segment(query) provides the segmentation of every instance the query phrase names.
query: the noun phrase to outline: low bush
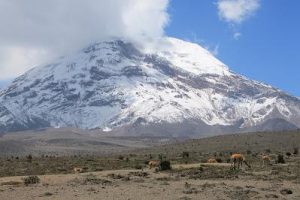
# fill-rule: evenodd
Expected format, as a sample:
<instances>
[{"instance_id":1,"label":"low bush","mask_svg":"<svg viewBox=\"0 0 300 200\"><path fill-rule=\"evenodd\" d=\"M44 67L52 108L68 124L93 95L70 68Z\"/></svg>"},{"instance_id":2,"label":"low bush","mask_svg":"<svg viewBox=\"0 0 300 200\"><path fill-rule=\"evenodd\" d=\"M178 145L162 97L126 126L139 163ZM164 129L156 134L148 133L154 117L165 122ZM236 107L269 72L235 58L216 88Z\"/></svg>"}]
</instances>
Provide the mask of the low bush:
<instances>
[{"instance_id":1,"label":"low bush","mask_svg":"<svg viewBox=\"0 0 300 200\"><path fill-rule=\"evenodd\" d=\"M44 196L52 196L53 194L54 193L46 192L45 191Z\"/></svg>"},{"instance_id":2,"label":"low bush","mask_svg":"<svg viewBox=\"0 0 300 200\"><path fill-rule=\"evenodd\" d=\"M143 169L143 166L138 164L133 167L136 169Z\"/></svg>"},{"instance_id":3,"label":"low bush","mask_svg":"<svg viewBox=\"0 0 300 200\"><path fill-rule=\"evenodd\" d=\"M27 161L30 163L31 163L33 158L31 154L30 153L27 157Z\"/></svg>"},{"instance_id":4,"label":"low bush","mask_svg":"<svg viewBox=\"0 0 300 200\"><path fill-rule=\"evenodd\" d=\"M185 158L189 158L189 152L184 151L183 153L182 151L182 157Z\"/></svg>"},{"instance_id":5,"label":"low bush","mask_svg":"<svg viewBox=\"0 0 300 200\"><path fill-rule=\"evenodd\" d=\"M294 148L294 152L293 153L294 155L298 155L299 153L299 148L297 147L298 148Z\"/></svg>"},{"instance_id":6,"label":"low bush","mask_svg":"<svg viewBox=\"0 0 300 200\"><path fill-rule=\"evenodd\" d=\"M23 179L25 185L28 186L26 185L36 184L40 183L40 178L37 176L29 176Z\"/></svg>"},{"instance_id":7,"label":"low bush","mask_svg":"<svg viewBox=\"0 0 300 200\"><path fill-rule=\"evenodd\" d=\"M170 161L161 161L160 164L160 170L163 171L167 170L171 170L171 165Z\"/></svg>"},{"instance_id":8,"label":"low bush","mask_svg":"<svg viewBox=\"0 0 300 200\"><path fill-rule=\"evenodd\" d=\"M280 154L277 156L277 163L282 164L284 164L285 163L284 156Z\"/></svg>"},{"instance_id":9,"label":"low bush","mask_svg":"<svg viewBox=\"0 0 300 200\"><path fill-rule=\"evenodd\" d=\"M124 160L124 156L120 155L118 157L119 160Z\"/></svg>"},{"instance_id":10,"label":"low bush","mask_svg":"<svg viewBox=\"0 0 300 200\"><path fill-rule=\"evenodd\" d=\"M283 195L288 195L293 194L293 191L289 189L284 189L279 192Z\"/></svg>"}]
</instances>

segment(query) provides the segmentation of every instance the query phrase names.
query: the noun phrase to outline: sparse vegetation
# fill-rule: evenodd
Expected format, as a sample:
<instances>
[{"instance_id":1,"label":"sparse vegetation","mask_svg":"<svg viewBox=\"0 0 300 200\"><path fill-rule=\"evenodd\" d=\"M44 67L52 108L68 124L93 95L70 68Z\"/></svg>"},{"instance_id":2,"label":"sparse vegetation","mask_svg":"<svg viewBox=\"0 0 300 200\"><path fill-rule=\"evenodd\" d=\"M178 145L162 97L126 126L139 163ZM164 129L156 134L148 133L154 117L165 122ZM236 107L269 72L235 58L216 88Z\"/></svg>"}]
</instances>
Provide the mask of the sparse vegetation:
<instances>
[{"instance_id":1,"label":"sparse vegetation","mask_svg":"<svg viewBox=\"0 0 300 200\"><path fill-rule=\"evenodd\" d=\"M90 175L87 175L83 182L83 184L99 185L111 185L112 183L112 181L100 178L98 178L94 175L92 174L88 174Z\"/></svg>"},{"instance_id":2,"label":"sparse vegetation","mask_svg":"<svg viewBox=\"0 0 300 200\"><path fill-rule=\"evenodd\" d=\"M271 151L270 149L266 149L265 151L268 155L269 153L270 155Z\"/></svg>"},{"instance_id":3,"label":"sparse vegetation","mask_svg":"<svg viewBox=\"0 0 300 200\"><path fill-rule=\"evenodd\" d=\"M17 155L0 158L0 176L32 175L21 181L3 181L0 185L0 193L4 193L1 187L21 188L25 185L36 184L40 182L36 175L51 174L65 174L74 173L71 175L76 177L71 179L64 185L62 190L68 188L75 191L80 190L94 197L93 195L109 194L116 187L120 191L128 191L123 187L127 186L132 187L132 183L141 184L141 189L157 191L173 190L173 188L182 188L179 192L180 194L192 197L204 194L208 194L212 191L217 192L223 192L225 199L231 199L278 198L299 195L297 183L300 177L300 171L298 167L300 163L300 157L295 154L295 144L287 145L279 149L267 142L254 139L247 137L247 147L238 146L238 144L233 145L236 147L227 145L226 137L222 140L217 137L212 142L216 145L211 149L210 139L204 139L206 143L201 143L203 140L194 140L181 143L146 149L130 152L123 152L108 156L85 154L81 154L69 156L61 156L54 154L45 154L41 156L31 155L35 158L28 162L28 156L23 156ZM244 154L251 165L251 169L243 166L240 170L231 170L230 157L230 152ZM43 177L43 184L38 185L38 188L47 188L37 195L42 198L53 196L58 197L64 192L57 192L52 184L46 184ZM264 188L261 184L260 189L255 188L257 183L268 183L271 181L285 181L285 185L279 186L275 190L271 188ZM272 159L272 165L262 167L261 162L262 155L265 155L265 145L269 148L271 153L269 155ZM146 168L150 159L156 161L160 160L159 172L155 173L153 169ZM79 167L84 169L85 173L79 174L73 172L74 167ZM218 163L209 164L205 163L211 158L214 158ZM95 172L103 170L114 170L110 172ZM295 141L295 137L291 137L290 141ZM245 187L244 182L250 184ZM184 164L187 159L189 164ZM286 183L294 185L290 187ZM180 197L174 199L185 199ZM252 149L252 144L256 147ZM281 163L287 163L282 166ZM281 141L289 141L282 139Z\"/></svg>"},{"instance_id":4,"label":"sparse vegetation","mask_svg":"<svg viewBox=\"0 0 300 200\"><path fill-rule=\"evenodd\" d=\"M149 175L150 174L146 172L142 172L138 171L139 172L130 172L129 175L132 176L144 177L148 177Z\"/></svg>"},{"instance_id":5,"label":"sparse vegetation","mask_svg":"<svg viewBox=\"0 0 300 200\"><path fill-rule=\"evenodd\" d=\"M2 187L3 185L14 186L18 186L22 184L22 182L16 181L9 181L5 182L3 182L1 183Z\"/></svg>"},{"instance_id":6,"label":"sparse vegetation","mask_svg":"<svg viewBox=\"0 0 300 200\"><path fill-rule=\"evenodd\" d=\"M158 158L161 162L163 160L163 156L164 155L160 154L159 153Z\"/></svg>"},{"instance_id":7,"label":"sparse vegetation","mask_svg":"<svg viewBox=\"0 0 300 200\"><path fill-rule=\"evenodd\" d=\"M54 194L50 192L46 192L45 191L44 196L52 196Z\"/></svg>"},{"instance_id":8,"label":"sparse vegetation","mask_svg":"<svg viewBox=\"0 0 300 200\"><path fill-rule=\"evenodd\" d=\"M190 156L189 152L184 151L183 153L182 151L182 157L183 159L188 158L189 158L189 154Z\"/></svg>"},{"instance_id":9,"label":"sparse vegetation","mask_svg":"<svg viewBox=\"0 0 300 200\"><path fill-rule=\"evenodd\" d=\"M292 190L288 189L284 189L279 192L283 195L288 195L293 194Z\"/></svg>"},{"instance_id":10,"label":"sparse vegetation","mask_svg":"<svg viewBox=\"0 0 300 200\"><path fill-rule=\"evenodd\" d=\"M112 174L108 174L107 176L112 179L121 179L125 177L123 175L111 173Z\"/></svg>"},{"instance_id":11,"label":"sparse vegetation","mask_svg":"<svg viewBox=\"0 0 300 200\"><path fill-rule=\"evenodd\" d=\"M26 177L23 179L24 183L26 186L29 185L36 184L40 183L40 178L37 176L30 176Z\"/></svg>"},{"instance_id":12,"label":"sparse vegetation","mask_svg":"<svg viewBox=\"0 0 300 200\"><path fill-rule=\"evenodd\" d=\"M136 169L142 169L144 167L142 165L138 164L133 167Z\"/></svg>"},{"instance_id":13,"label":"sparse vegetation","mask_svg":"<svg viewBox=\"0 0 300 200\"><path fill-rule=\"evenodd\" d=\"M284 156L280 154L277 156L277 163L282 164L284 164L285 163Z\"/></svg>"},{"instance_id":14,"label":"sparse vegetation","mask_svg":"<svg viewBox=\"0 0 300 200\"><path fill-rule=\"evenodd\" d=\"M164 160L165 161L161 161L160 164L159 170L163 171L167 170L171 170L171 165L170 161Z\"/></svg>"},{"instance_id":15,"label":"sparse vegetation","mask_svg":"<svg viewBox=\"0 0 300 200\"><path fill-rule=\"evenodd\" d=\"M27 161L30 163L31 163L33 158L31 154L30 153L27 157Z\"/></svg>"},{"instance_id":16,"label":"sparse vegetation","mask_svg":"<svg viewBox=\"0 0 300 200\"><path fill-rule=\"evenodd\" d=\"M294 155L298 155L299 153L299 148L297 147L295 147L293 153Z\"/></svg>"}]
</instances>

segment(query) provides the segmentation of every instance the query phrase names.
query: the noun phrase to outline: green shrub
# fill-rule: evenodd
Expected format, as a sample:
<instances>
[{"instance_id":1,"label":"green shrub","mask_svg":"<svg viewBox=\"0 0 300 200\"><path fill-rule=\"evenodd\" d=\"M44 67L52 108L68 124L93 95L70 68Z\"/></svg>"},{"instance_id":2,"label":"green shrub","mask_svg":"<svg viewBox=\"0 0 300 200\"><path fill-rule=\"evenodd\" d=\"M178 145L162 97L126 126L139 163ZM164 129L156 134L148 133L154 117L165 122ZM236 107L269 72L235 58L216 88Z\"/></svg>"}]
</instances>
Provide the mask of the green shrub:
<instances>
[{"instance_id":1,"label":"green shrub","mask_svg":"<svg viewBox=\"0 0 300 200\"><path fill-rule=\"evenodd\" d=\"M277 163L284 164L285 163L284 156L280 154L279 154L277 158Z\"/></svg>"},{"instance_id":2,"label":"green shrub","mask_svg":"<svg viewBox=\"0 0 300 200\"><path fill-rule=\"evenodd\" d=\"M160 164L160 170L163 171L167 170L171 170L171 165L170 161L168 161L164 160L166 161L161 161Z\"/></svg>"},{"instance_id":3,"label":"green shrub","mask_svg":"<svg viewBox=\"0 0 300 200\"><path fill-rule=\"evenodd\" d=\"M23 179L25 185L28 186L26 185L36 184L40 183L40 178L37 176L29 176Z\"/></svg>"},{"instance_id":4,"label":"green shrub","mask_svg":"<svg viewBox=\"0 0 300 200\"><path fill-rule=\"evenodd\" d=\"M138 164L133 167L136 169L142 169L143 167L144 166Z\"/></svg>"},{"instance_id":5,"label":"green shrub","mask_svg":"<svg viewBox=\"0 0 300 200\"><path fill-rule=\"evenodd\" d=\"M293 191L289 189L284 189L279 192L283 195L288 195L293 194Z\"/></svg>"},{"instance_id":6,"label":"green shrub","mask_svg":"<svg viewBox=\"0 0 300 200\"><path fill-rule=\"evenodd\" d=\"M33 158L31 154L30 153L27 157L27 161L31 163Z\"/></svg>"},{"instance_id":7,"label":"green shrub","mask_svg":"<svg viewBox=\"0 0 300 200\"><path fill-rule=\"evenodd\" d=\"M182 151L182 158L189 158L189 152L184 151L183 153Z\"/></svg>"},{"instance_id":8,"label":"green shrub","mask_svg":"<svg viewBox=\"0 0 300 200\"><path fill-rule=\"evenodd\" d=\"M158 158L161 162L163 160L163 156L164 155L160 154L159 153Z\"/></svg>"},{"instance_id":9,"label":"green shrub","mask_svg":"<svg viewBox=\"0 0 300 200\"><path fill-rule=\"evenodd\" d=\"M299 153L299 148L297 147L295 148L294 149L293 155L294 153L294 155L298 155Z\"/></svg>"},{"instance_id":10,"label":"green shrub","mask_svg":"<svg viewBox=\"0 0 300 200\"><path fill-rule=\"evenodd\" d=\"M200 173L201 172L205 171L204 170L204 169L201 165L199 168Z\"/></svg>"},{"instance_id":11,"label":"green shrub","mask_svg":"<svg viewBox=\"0 0 300 200\"><path fill-rule=\"evenodd\" d=\"M45 191L44 196L52 196L53 194L54 193L46 192Z\"/></svg>"}]
</instances>

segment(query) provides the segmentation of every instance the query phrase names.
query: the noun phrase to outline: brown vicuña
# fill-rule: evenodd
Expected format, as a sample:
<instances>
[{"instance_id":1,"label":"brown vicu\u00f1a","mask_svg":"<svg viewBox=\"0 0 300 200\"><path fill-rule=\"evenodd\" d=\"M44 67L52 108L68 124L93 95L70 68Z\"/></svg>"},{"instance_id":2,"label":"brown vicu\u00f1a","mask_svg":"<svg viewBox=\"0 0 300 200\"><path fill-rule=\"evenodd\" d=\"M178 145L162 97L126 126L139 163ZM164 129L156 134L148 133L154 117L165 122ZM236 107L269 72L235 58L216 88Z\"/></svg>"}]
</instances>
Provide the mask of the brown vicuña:
<instances>
[{"instance_id":1,"label":"brown vicu\u00f1a","mask_svg":"<svg viewBox=\"0 0 300 200\"><path fill-rule=\"evenodd\" d=\"M73 168L73 171L76 173L81 173L85 170L82 169L84 168L77 167Z\"/></svg>"},{"instance_id":2,"label":"brown vicu\u00f1a","mask_svg":"<svg viewBox=\"0 0 300 200\"><path fill-rule=\"evenodd\" d=\"M207 163L217 163L217 160L213 158L209 158L211 159L208 159Z\"/></svg>"},{"instance_id":3,"label":"brown vicu\u00f1a","mask_svg":"<svg viewBox=\"0 0 300 200\"><path fill-rule=\"evenodd\" d=\"M154 168L159 167L160 163L160 161L155 160L151 160L151 162L150 160L148 164L150 169Z\"/></svg>"},{"instance_id":4,"label":"brown vicu\u00f1a","mask_svg":"<svg viewBox=\"0 0 300 200\"><path fill-rule=\"evenodd\" d=\"M271 160L270 156L266 155L263 155L262 157L262 161L263 165L268 164L270 164Z\"/></svg>"},{"instance_id":5,"label":"brown vicu\u00f1a","mask_svg":"<svg viewBox=\"0 0 300 200\"><path fill-rule=\"evenodd\" d=\"M231 155L232 164L233 168L237 168L236 167L238 168L242 167L243 163L250 168L252 167L247 163L245 158L242 154L238 153Z\"/></svg>"}]
</instances>

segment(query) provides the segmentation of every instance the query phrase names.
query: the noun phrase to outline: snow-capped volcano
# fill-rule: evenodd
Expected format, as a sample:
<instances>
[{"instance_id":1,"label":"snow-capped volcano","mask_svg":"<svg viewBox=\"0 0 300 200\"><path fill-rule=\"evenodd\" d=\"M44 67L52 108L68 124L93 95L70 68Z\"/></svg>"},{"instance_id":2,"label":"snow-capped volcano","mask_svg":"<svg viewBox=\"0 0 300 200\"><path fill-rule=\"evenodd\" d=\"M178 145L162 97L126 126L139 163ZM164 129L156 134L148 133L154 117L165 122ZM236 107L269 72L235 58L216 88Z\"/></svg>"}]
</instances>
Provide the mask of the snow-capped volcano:
<instances>
[{"instance_id":1,"label":"snow-capped volcano","mask_svg":"<svg viewBox=\"0 0 300 200\"><path fill-rule=\"evenodd\" d=\"M93 44L71 56L64 57L51 64L34 68L18 78L6 89L0 93L0 128L1 132L49 127L74 127L86 129L95 129L122 134L142 134L188 136L199 136L203 134L263 130L294 129L300 126L300 100L284 93L270 86L248 79L231 71L228 67L199 45L172 38L167 38L159 40L159 45L155 45L151 48L138 48L132 43L121 40L115 40Z\"/></svg>"}]
</instances>

